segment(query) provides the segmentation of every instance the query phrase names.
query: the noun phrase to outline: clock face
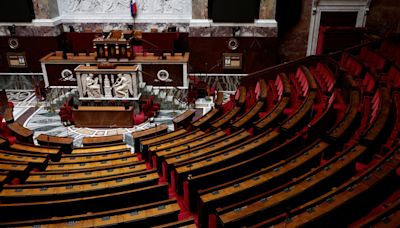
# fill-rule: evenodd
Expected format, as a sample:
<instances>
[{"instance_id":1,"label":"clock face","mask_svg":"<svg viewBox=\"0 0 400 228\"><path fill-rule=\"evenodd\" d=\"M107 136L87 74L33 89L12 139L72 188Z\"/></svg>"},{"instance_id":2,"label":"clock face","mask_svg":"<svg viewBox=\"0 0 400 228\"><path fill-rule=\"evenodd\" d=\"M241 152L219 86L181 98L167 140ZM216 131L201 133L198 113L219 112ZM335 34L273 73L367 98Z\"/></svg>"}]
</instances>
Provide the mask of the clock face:
<instances>
[{"instance_id":1,"label":"clock face","mask_svg":"<svg viewBox=\"0 0 400 228\"><path fill-rule=\"evenodd\" d=\"M17 38L11 38L8 40L8 44L11 49L17 49L19 46L19 42Z\"/></svg>"}]
</instances>

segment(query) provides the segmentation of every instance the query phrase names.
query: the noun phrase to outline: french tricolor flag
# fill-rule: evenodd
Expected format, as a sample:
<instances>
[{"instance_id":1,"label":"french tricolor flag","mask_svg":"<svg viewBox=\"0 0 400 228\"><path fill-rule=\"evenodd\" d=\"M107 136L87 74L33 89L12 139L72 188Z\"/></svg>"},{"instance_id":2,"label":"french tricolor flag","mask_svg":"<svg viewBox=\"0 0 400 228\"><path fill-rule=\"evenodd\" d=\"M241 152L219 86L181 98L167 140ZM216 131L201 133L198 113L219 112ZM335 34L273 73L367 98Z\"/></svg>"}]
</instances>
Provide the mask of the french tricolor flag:
<instances>
[{"instance_id":1,"label":"french tricolor flag","mask_svg":"<svg viewBox=\"0 0 400 228\"><path fill-rule=\"evenodd\" d=\"M137 5L136 0L132 0L130 1L131 13L132 17L133 17L135 18L137 14Z\"/></svg>"}]
</instances>

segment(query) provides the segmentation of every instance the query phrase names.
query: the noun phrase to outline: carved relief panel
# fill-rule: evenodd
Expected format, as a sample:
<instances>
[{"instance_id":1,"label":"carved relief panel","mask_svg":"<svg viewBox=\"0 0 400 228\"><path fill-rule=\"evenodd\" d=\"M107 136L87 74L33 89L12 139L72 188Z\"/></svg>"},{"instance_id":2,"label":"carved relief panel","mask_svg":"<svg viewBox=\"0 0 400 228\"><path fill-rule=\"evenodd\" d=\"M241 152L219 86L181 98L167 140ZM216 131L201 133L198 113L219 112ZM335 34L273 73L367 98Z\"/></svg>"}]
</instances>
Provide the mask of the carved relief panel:
<instances>
[{"instance_id":1,"label":"carved relief panel","mask_svg":"<svg viewBox=\"0 0 400 228\"><path fill-rule=\"evenodd\" d=\"M115 17L122 18L130 18L130 0L58 0L61 15L66 16L75 16L73 15L85 16L85 18L95 18L101 15L107 14L107 18L111 18ZM192 5L191 0L136 0L138 9L137 18L140 19L152 19L163 18L180 19L184 18L191 19Z\"/></svg>"}]
</instances>

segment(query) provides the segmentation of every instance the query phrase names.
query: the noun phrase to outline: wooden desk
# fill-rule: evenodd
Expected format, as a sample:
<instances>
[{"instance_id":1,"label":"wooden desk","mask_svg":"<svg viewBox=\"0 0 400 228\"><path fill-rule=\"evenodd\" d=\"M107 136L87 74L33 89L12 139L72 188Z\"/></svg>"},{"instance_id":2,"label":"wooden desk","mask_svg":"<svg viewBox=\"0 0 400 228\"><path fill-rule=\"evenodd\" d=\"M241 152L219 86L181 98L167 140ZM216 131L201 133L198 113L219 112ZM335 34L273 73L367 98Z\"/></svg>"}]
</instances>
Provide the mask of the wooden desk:
<instances>
[{"instance_id":1,"label":"wooden desk","mask_svg":"<svg viewBox=\"0 0 400 228\"><path fill-rule=\"evenodd\" d=\"M172 121L174 125L174 130L176 130L181 127L184 128L188 127L194 116L196 111L193 109L188 109L188 110L176 117L172 120Z\"/></svg>"},{"instance_id":2,"label":"wooden desk","mask_svg":"<svg viewBox=\"0 0 400 228\"><path fill-rule=\"evenodd\" d=\"M33 144L33 131L28 129L24 127L19 123L18 122L14 122L7 125L10 130L15 137L16 135L17 140L19 140L19 141Z\"/></svg>"},{"instance_id":3,"label":"wooden desk","mask_svg":"<svg viewBox=\"0 0 400 228\"><path fill-rule=\"evenodd\" d=\"M246 89L246 87L242 86L239 89L239 97L237 101L237 106L240 106L244 105L244 104L246 101L247 94Z\"/></svg>"},{"instance_id":4,"label":"wooden desk","mask_svg":"<svg viewBox=\"0 0 400 228\"><path fill-rule=\"evenodd\" d=\"M224 93L220 91L220 92L217 93L217 97L214 103L215 107L220 108L218 107L222 106L224 99Z\"/></svg>"},{"instance_id":5,"label":"wooden desk","mask_svg":"<svg viewBox=\"0 0 400 228\"><path fill-rule=\"evenodd\" d=\"M9 107L7 107L4 112L3 116L7 123L8 124L13 123L14 121L13 112L13 108Z\"/></svg>"},{"instance_id":6,"label":"wooden desk","mask_svg":"<svg viewBox=\"0 0 400 228\"><path fill-rule=\"evenodd\" d=\"M84 137L82 141L82 144L85 146L89 146L100 145L118 143L123 142L123 135L114 135L112 136L91 137Z\"/></svg>"},{"instance_id":7,"label":"wooden desk","mask_svg":"<svg viewBox=\"0 0 400 228\"><path fill-rule=\"evenodd\" d=\"M45 146L60 146L62 151L66 153L70 153L72 151L73 145L73 138L71 137L62 137L52 136L44 134L40 134L36 139L40 145Z\"/></svg>"},{"instance_id":8,"label":"wooden desk","mask_svg":"<svg viewBox=\"0 0 400 228\"><path fill-rule=\"evenodd\" d=\"M128 127L132 127L134 124L132 116L133 116L133 106L126 109L122 106L79 106L78 109L73 109L73 117L76 127L90 127L105 128Z\"/></svg>"},{"instance_id":9,"label":"wooden desk","mask_svg":"<svg viewBox=\"0 0 400 228\"><path fill-rule=\"evenodd\" d=\"M260 90L260 94L258 100L261 101L265 101L265 100L267 97L268 93L267 90L268 92L268 87L266 81L264 79L260 79L262 80L259 80Z\"/></svg>"}]
</instances>

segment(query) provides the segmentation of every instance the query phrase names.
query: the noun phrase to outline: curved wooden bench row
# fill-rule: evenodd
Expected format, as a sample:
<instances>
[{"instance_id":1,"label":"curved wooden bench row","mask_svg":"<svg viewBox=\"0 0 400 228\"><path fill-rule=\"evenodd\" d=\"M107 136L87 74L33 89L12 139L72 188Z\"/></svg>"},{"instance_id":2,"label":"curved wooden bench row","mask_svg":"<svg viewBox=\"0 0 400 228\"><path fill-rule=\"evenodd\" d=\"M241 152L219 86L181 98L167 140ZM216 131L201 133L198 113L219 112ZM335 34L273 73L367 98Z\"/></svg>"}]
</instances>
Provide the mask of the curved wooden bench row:
<instances>
[{"instance_id":1,"label":"curved wooden bench row","mask_svg":"<svg viewBox=\"0 0 400 228\"><path fill-rule=\"evenodd\" d=\"M191 123L193 127L198 128L207 128L212 120L216 118L219 114L220 113L220 109L218 108L213 108L206 114L201 117L197 120Z\"/></svg>"},{"instance_id":2,"label":"curved wooden bench row","mask_svg":"<svg viewBox=\"0 0 400 228\"><path fill-rule=\"evenodd\" d=\"M50 164L56 164L60 163L64 164L73 163L78 163L89 162L102 161L113 160L121 158L127 158L136 156L134 155L129 151L121 151L123 152L118 152L105 154L101 155L95 155L75 156L62 156L59 162L50 162Z\"/></svg>"},{"instance_id":3,"label":"curved wooden bench row","mask_svg":"<svg viewBox=\"0 0 400 228\"><path fill-rule=\"evenodd\" d=\"M227 135L224 132L220 130L216 130L216 131L211 132L197 138L193 140L185 142L180 145L174 147L159 151L155 152L153 159L156 163L153 163L153 166L161 169L161 161L162 161L165 156L171 154L186 150L197 150L197 148L202 146L203 145L209 145L216 140L217 140ZM157 166L158 163L160 166Z\"/></svg>"},{"instance_id":4,"label":"curved wooden bench row","mask_svg":"<svg viewBox=\"0 0 400 228\"><path fill-rule=\"evenodd\" d=\"M47 201L12 203L4 203L0 204L0 212L3 216L0 222L8 222L24 220L39 219L44 219L57 216L58 217L97 212L111 210L119 208L151 203L168 199L168 184L161 184L159 185L153 185L146 187L131 189L112 193L108 193L94 196L80 197L70 199Z\"/></svg>"},{"instance_id":5,"label":"curved wooden bench row","mask_svg":"<svg viewBox=\"0 0 400 228\"><path fill-rule=\"evenodd\" d=\"M79 162L79 161L75 163L59 163L61 162L53 163L49 163L46 169L46 171L64 171L71 170L90 169L104 167L112 165L118 165L127 163L131 162L135 162L139 159L135 156L130 156L128 157L122 158L118 158L111 160L98 161L88 162Z\"/></svg>"},{"instance_id":6,"label":"curved wooden bench row","mask_svg":"<svg viewBox=\"0 0 400 228\"><path fill-rule=\"evenodd\" d=\"M153 128L145 129L147 130L137 131L132 133L132 136L134 140L134 146L135 152L141 152L141 140L159 135L166 133L167 133L168 129L168 127L166 124L162 124Z\"/></svg>"},{"instance_id":7,"label":"curved wooden bench row","mask_svg":"<svg viewBox=\"0 0 400 228\"><path fill-rule=\"evenodd\" d=\"M351 91L350 93L349 102L344 119L337 124L332 130L328 131L329 138L334 141L340 141L344 139L342 138L347 138L352 130L354 130L354 125L358 125L358 124L360 117L359 109L361 102L361 100L360 95L358 91Z\"/></svg>"},{"instance_id":8,"label":"curved wooden bench row","mask_svg":"<svg viewBox=\"0 0 400 228\"><path fill-rule=\"evenodd\" d=\"M374 198L382 198L382 196L375 195L381 193L383 188L394 190L400 186L394 183L398 182L399 177L396 177L395 170L400 164L400 160L395 158L393 151L371 167L362 174L351 179L342 185L333 189L327 193L290 211L290 217L285 221L278 218L271 221L267 221L256 225L256 227L271 225L275 227L324 226L331 226L342 227L346 226L355 218L367 212L373 202L369 203ZM364 227L374 219L365 222L363 225L360 224L355 227ZM281 223L278 223L280 219Z\"/></svg>"},{"instance_id":9,"label":"curved wooden bench row","mask_svg":"<svg viewBox=\"0 0 400 228\"><path fill-rule=\"evenodd\" d=\"M171 178L170 171L177 167L186 165L194 159L216 152L224 148L231 147L242 142L243 141L248 139L252 135L245 130L242 130L226 136L209 144L202 146L192 150L192 149L168 155L164 157L163 168L163 175Z\"/></svg>"},{"instance_id":10,"label":"curved wooden bench row","mask_svg":"<svg viewBox=\"0 0 400 228\"><path fill-rule=\"evenodd\" d=\"M261 219L265 219L267 215L272 216L284 211L286 206L290 203L290 206L299 205L313 198L317 194L330 186L327 182L332 181L340 175L343 175L343 171L351 165L354 165L356 160L365 152L367 148L358 144L350 150L344 152L340 155L336 156L324 165L314 170L309 173L281 186L277 189L270 192L260 194L249 202L244 201L240 203L242 206L235 205L235 208L230 207L217 209L218 219L219 223L225 226L239 226L244 224L248 225L260 222Z\"/></svg>"},{"instance_id":11,"label":"curved wooden bench row","mask_svg":"<svg viewBox=\"0 0 400 228\"><path fill-rule=\"evenodd\" d=\"M146 158L150 161L155 152L166 149L175 147L184 143L189 142L195 140L199 137L206 135L206 133L205 132L200 130L201 129L197 129L193 131L191 131L176 137L169 140L167 140L154 144L150 145L149 149L148 150L148 158Z\"/></svg>"},{"instance_id":12,"label":"curved wooden bench row","mask_svg":"<svg viewBox=\"0 0 400 228\"><path fill-rule=\"evenodd\" d=\"M276 95L275 94L273 99L277 102L274 108L272 109L264 116L257 121L252 124L255 126L256 132L260 132L271 127L275 127L274 124L275 124L283 119L283 112L288 105L290 101L290 83L288 78L285 73L281 73L277 75L274 86L276 86L278 91ZM275 88L272 88L273 92Z\"/></svg>"},{"instance_id":13,"label":"curved wooden bench row","mask_svg":"<svg viewBox=\"0 0 400 228\"><path fill-rule=\"evenodd\" d=\"M180 208L176 200L166 200L154 203L137 206L116 209L108 211L77 215L37 220L33 220L13 222L8 222L0 223L0 225L9 227L20 226L44 226L46 225L54 227L68 226L69 227L89 227L112 226L110 225L116 226L120 225L141 227L157 225L174 221L178 219Z\"/></svg>"},{"instance_id":14,"label":"curved wooden bench row","mask_svg":"<svg viewBox=\"0 0 400 228\"><path fill-rule=\"evenodd\" d=\"M241 143L225 149L217 151L214 153L191 160L190 163L186 164L183 166L175 166L174 172L175 176L175 184L177 192L182 192L182 187L183 181L187 179L189 175L193 176L208 171L215 170L219 168L233 164L240 160L250 156L255 156L263 151L263 148L270 146L279 139L280 133L272 130L249 139Z\"/></svg>"},{"instance_id":15,"label":"curved wooden bench row","mask_svg":"<svg viewBox=\"0 0 400 228\"><path fill-rule=\"evenodd\" d=\"M0 161L0 171L12 171L28 173L32 168L29 164L23 162L7 161Z\"/></svg>"},{"instance_id":16,"label":"curved wooden bench row","mask_svg":"<svg viewBox=\"0 0 400 228\"><path fill-rule=\"evenodd\" d=\"M59 147L53 147L37 146L28 144L16 143L11 145L10 145L9 149L26 153L36 154L55 155L59 155L60 153L61 152Z\"/></svg>"},{"instance_id":17,"label":"curved wooden bench row","mask_svg":"<svg viewBox=\"0 0 400 228\"><path fill-rule=\"evenodd\" d=\"M28 128L23 127L20 123L16 122L13 122L7 125L7 126L10 130L12 134L16 137L18 141L28 143L33 144L33 136L34 132L33 131L28 129Z\"/></svg>"},{"instance_id":18,"label":"curved wooden bench row","mask_svg":"<svg viewBox=\"0 0 400 228\"><path fill-rule=\"evenodd\" d=\"M60 171L47 171L31 172L25 181L25 183L41 183L52 182L71 181L75 180L76 181L95 178L99 177L103 177L114 176L119 174L136 172L143 171L147 169L146 165L144 161L134 161L136 162L123 163L123 164L100 167L89 169L72 170Z\"/></svg>"},{"instance_id":19,"label":"curved wooden bench row","mask_svg":"<svg viewBox=\"0 0 400 228\"><path fill-rule=\"evenodd\" d=\"M140 149L141 150L137 150L138 151L142 153L142 157L146 159L148 158L147 153L151 145L161 143L177 137L179 137L187 133L187 130L185 129L180 129L173 131L166 133L166 132L162 134L151 136L153 137L144 138L140 140L139 141L140 145L138 145ZM135 151L136 151L136 141L135 143Z\"/></svg>"},{"instance_id":20,"label":"curved wooden bench row","mask_svg":"<svg viewBox=\"0 0 400 228\"><path fill-rule=\"evenodd\" d=\"M296 111L295 113L290 116L285 120L283 120L282 125L281 123L280 129L288 133L293 133L294 128L300 124L301 122L306 116L308 114L311 112L313 106L316 93L315 91L311 91L302 104Z\"/></svg>"},{"instance_id":21,"label":"curved wooden bench row","mask_svg":"<svg viewBox=\"0 0 400 228\"><path fill-rule=\"evenodd\" d=\"M262 170L266 169L264 163L264 169L256 165L257 161L267 161L271 162L271 155L274 150L283 152L286 151L296 150L294 146L299 142L303 141L303 135L298 133L297 136L289 141L271 150L271 152L262 154L251 159L247 161L243 160L243 161L230 167L223 168L217 172L211 172L208 174L206 173L198 175L194 175L191 180L188 180L188 186L192 195L197 195L193 193L197 188L203 189L210 185L208 180L222 179L226 179L225 175L226 176L234 176L236 175L233 170L236 169L238 173L243 174L245 171L262 169ZM325 118L318 117L312 124L317 124ZM332 98L331 101L327 105L332 105ZM303 131L303 134L308 134L307 131ZM249 172L249 176L254 173ZM281 161L276 160L277 164ZM220 175L216 176L217 173L220 173ZM326 115L324 112L322 115ZM278 151L274 153L279 153ZM221 195L224 197L224 194ZM253 168L258 167L260 168ZM287 155L290 156L290 154Z\"/></svg>"},{"instance_id":22,"label":"curved wooden bench row","mask_svg":"<svg viewBox=\"0 0 400 228\"><path fill-rule=\"evenodd\" d=\"M71 153L71 152L73 148L73 138L71 137L65 137L53 136L44 134L40 134L36 139L39 144L43 146L53 146L60 147L63 153Z\"/></svg>"},{"instance_id":23,"label":"curved wooden bench row","mask_svg":"<svg viewBox=\"0 0 400 228\"><path fill-rule=\"evenodd\" d=\"M239 202L251 195L256 195L279 186L280 184L290 182L293 177L302 175L303 174L312 168L316 168L319 164L320 156L329 150L330 144L321 140L317 140L315 143L298 152L294 152L293 155L286 159L278 162L238 179L221 184L210 188L199 190L199 220L202 223L208 223L208 215L216 210L216 208Z\"/></svg>"},{"instance_id":24,"label":"curved wooden bench row","mask_svg":"<svg viewBox=\"0 0 400 228\"><path fill-rule=\"evenodd\" d=\"M149 148L149 154L154 153L157 151L164 150L166 149L175 147L185 143L188 142L195 140L200 137L204 136L207 134L205 132L198 129L195 130L190 132L188 132L178 137L168 140L164 142L160 142L155 144L152 144Z\"/></svg>"},{"instance_id":25,"label":"curved wooden bench row","mask_svg":"<svg viewBox=\"0 0 400 228\"><path fill-rule=\"evenodd\" d=\"M231 124L230 122L234 120L234 118L238 115L242 108L237 106L236 105L233 109L228 112L227 112L220 117L210 123L211 127L215 129L220 128L224 128Z\"/></svg>"},{"instance_id":26,"label":"curved wooden bench row","mask_svg":"<svg viewBox=\"0 0 400 228\"><path fill-rule=\"evenodd\" d=\"M81 156L102 155L112 153L124 151L126 151L130 149L125 143L118 143L116 144L104 146L93 146L82 148L74 148L71 154L72 155L62 155L65 156L72 156L76 155L77 156Z\"/></svg>"},{"instance_id":27,"label":"curved wooden bench row","mask_svg":"<svg viewBox=\"0 0 400 228\"><path fill-rule=\"evenodd\" d=\"M1 203L15 203L28 202L49 201L61 199L69 199L78 197L89 196L120 191L126 189L130 189L149 186L158 183L158 173L153 169L152 171L147 171L130 174L124 174L117 176L101 178L98 179L67 182L59 182L43 184L4 185L0 195Z\"/></svg>"},{"instance_id":28,"label":"curved wooden bench row","mask_svg":"<svg viewBox=\"0 0 400 228\"><path fill-rule=\"evenodd\" d=\"M351 228L374 227L399 227L400 225L400 199L398 199L394 202L392 202L379 212L361 221L357 224L349 226Z\"/></svg>"},{"instance_id":29,"label":"curved wooden bench row","mask_svg":"<svg viewBox=\"0 0 400 228\"><path fill-rule=\"evenodd\" d=\"M27 163L25 164L33 163L45 166L49 160L47 155L35 154L27 154L10 151L0 150L0 160L11 161L20 162Z\"/></svg>"},{"instance_id":30,"label":"curved wooden bench row","mask_svg":"<svg viewBox=\"0 0 400 228\"><path fill-rule=\"evenodd\" d=\"M232 123L231 128L235 131L249 124L253 120L257 117L258 117L258 113L261 111L264 106L264 101L257 101L257 103L252 106L249 110L248 112L243 115L238 119Z\"/></svg>"},{"instance_id":31,"label":"curved wooden bench row","mask_svg":"<svg viewBox=\"0 0 400 228\"><path fill-rule=\"evenodd\" d=\"M195 115L196 111L195 109L189 109L187 110L173 119L172 121L174 125L174 130L176 130L180 128L185 128L189 127L191 122ZM223 93L222 95L222 99L223 99ZM222 100L221 102L222 105Z\"/></svg>"},{"instance_id":32,"label":"curved wooden bench row","mask_svg":"<svg viewBox=\"0 0 400 228\"><path fill-rule=\"evenodd\" d=\"M88 137L84 137L82 141L83 146L88 146L105 145L118 143L122 143L123 141L123 135L114 135L110 136L104 136Z\"/></svg>"}]
</instances>

